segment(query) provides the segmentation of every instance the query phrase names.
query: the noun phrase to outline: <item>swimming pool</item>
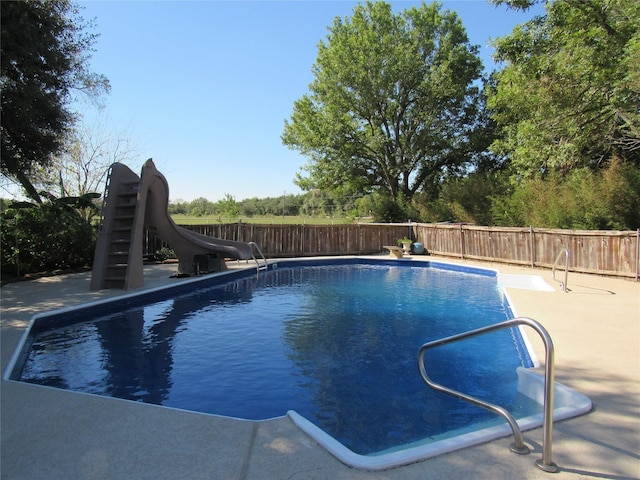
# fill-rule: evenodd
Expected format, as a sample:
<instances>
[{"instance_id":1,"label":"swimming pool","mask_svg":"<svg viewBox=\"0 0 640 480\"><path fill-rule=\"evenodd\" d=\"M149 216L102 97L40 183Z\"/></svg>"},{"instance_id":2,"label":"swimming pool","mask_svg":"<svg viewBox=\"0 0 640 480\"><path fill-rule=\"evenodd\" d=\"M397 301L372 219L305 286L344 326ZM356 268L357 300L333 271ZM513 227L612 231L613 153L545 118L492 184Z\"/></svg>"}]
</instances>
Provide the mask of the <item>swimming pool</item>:
<instances>
[{"instance_id":1,"label":"swimming pool","mask_svg":"<svg viewBox=\"0 0 640 480\"><path fill-rule=\"evenodd\" d=\"M273 265L268 273L247 271L189 281L180 286L35 318L11 374L13 379L91 393L228 416L258 420L289 414L307 433L316 434L304 421L316 426L357 455L381 458L403 449L445 439L475 424L490 428L500 423L490 413L434 392L422 385L415 363L417 350L424 342L512 317L493 271L422 262L341 259L320 261L283 261ZM517 391L521 382L515 369L533 365L518 329L468 346L460 352L443 350L432 369L440 372L442 382L509 407L520 418L539 414L539 405ZM468 383L489 369L492 381ZM476 372L469 376L457 377L455 372ZM452 358L460 368L448 369ZM438 368L437 362L446 360L447 367ZM487 363L488 357L500 359L494 364ZM464 326L455 322L464 317Z\"/></svg>"}]
</instances>

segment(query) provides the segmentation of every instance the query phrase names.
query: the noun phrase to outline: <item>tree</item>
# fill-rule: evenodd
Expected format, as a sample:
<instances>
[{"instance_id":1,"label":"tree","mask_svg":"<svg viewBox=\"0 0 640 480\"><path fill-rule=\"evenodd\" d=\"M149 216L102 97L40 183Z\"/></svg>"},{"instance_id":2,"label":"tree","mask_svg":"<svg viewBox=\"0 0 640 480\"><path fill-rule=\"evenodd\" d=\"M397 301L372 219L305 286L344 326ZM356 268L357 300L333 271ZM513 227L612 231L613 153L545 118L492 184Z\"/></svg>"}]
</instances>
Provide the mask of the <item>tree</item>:
<instances>
[{"instance_id":1,"label":"tree","mask_svg":"<svg viewBox=\"0 0 640 480\"><path fill-rule=\"evenodd\" d=\"M135 150L126 132L109 129L107 120L103 118L98 118L95 123L89 124L85 122L78 123L73 129L67 147L63 153L55 157L54 168L50 171L60 189L60 195L81 195L91 192L103 192L109 166L115 162L130 163L136 155Z\"/></svg>"},{"instance_id":2,"label":"tree","mask_svg":"<svg viewBox=\"0 0 640 480\"><path fill-rule=\"evenodd\" d=\"M495 151L509 156L517 176L545 175L554 170L562 174L584 167L599 171L614 157L640 166L640 3L635 0L566 0L546 3L546 14L518 27L509 35L496 41L497 59L507 63L505 68L495 75L496 87L490 91L488 103L494 119L501 128L501 136L492 146ZM506 3L517 8L526 8L533 0L499 0L493 3Z\"/></svg>"},{"instance_id":3,"label":"tree","mask_svg":"<svg viewBox=\"0 0 640 480\"><path fill-rule=\"evenodd\" d=\"M84 28L91 27L78 14L78 7L68 0L26 0L11 2L3 2L0 12L1 20L1 72L0 76L1 96L1 150L0 171L3 175L16 179L30 198L37 202L42 202L40 196L30 180L30 176L36 167L46 167L51 163L53 156L62 150L65 138L74 121L74 116L69 107L73 91L81 91L94 96L109 90L109 84L105 77L91 73L87 67L90 50L95 40L95 35L86 33Z\"/></svg>"},{"instance_id":4,"label":"tree","mask_svg":"<svg viewBox=\"0 0 640 480\"><path fill-rule=\"evenodd\" d=\"M415 193L435 183L446 173L460 169L472 158L473 148L470 136L479 127L478 88L474 82L480 77L482 66L475 46L471 46L459 17L436 3L416 7L395 15L387 2L369 2L355 7L351 18L336 18L325 43L321 41L313 71L315 78L308 93L295 102L291 119L286 121L282 138L284 144L306 156L308 161L304 168L308 176L298 175L296 183L305 190L321 189L340 190L341 195L377 193L393 204L384 220L405 219L405 208Z\"/></svg>"},{"instance_id":5,"label":"tree","mask_svg":"<svg viewBox=\"0 0 640 480\"><path fill-rule=\"evenodd\" d=\"M54 156L50 164L32 175L32 183L37 187L47 192L57 192L60 197L79 197L90 194L103 192L110 165L116 162L130 164L135 156L135 151L130 140L124 131L118 131L109 128L107 118L98 116L93 123L77 122L75 126L71 128L62 152ZM87 219L92 220L89 215Z\"/></svg>"},{"instance_id":6,"label":"tree","mask_svg":"<svg viewBox=\"0 0 640 480\"><path fill-rule=\"evenodd\" d=\"M190 208L189 215L196 216L206 216L211 215L215 213L215 205L204 197L199 197L190 202Z\"/></svg>"},{"instance_id":7,"label":"tree","mask_svg":"<svg viewBox=\"0 0 640 480\"><path fill-rule=\"evenodd\" d=\"M555 170L544 177L538 176L521 180L513 191L493 198L491 207L493 220L496 225L515 226L533 225L548 228L632 230L640 224L640 171L637 167L614 158L607 166L595 172L588 168L574 169L564 174Z\"/></svg>"},{"instance_id":8,"label":"tree","mask_svg":"<svg viewBox=\"0 0 640 480\"><path fill-rule=\"evenodd\" d=\"M180 199L174 201L170 201L168 207L168 211L170 215L187 215L190 207L190 203Z\"/></svg>"},{"instance_id":9,"label":"tree","mask_svg":"<svg viewBox=\"0 0 640 480\"><path fill-rule=\"evenodd\" d=\"M238 217L240 213L240 210L237 203L232 195L228 193L226 193L223 198L215 203L215 209L218 214L220 218L230 219L234 219Z\"/></svg>"}]
</instances>

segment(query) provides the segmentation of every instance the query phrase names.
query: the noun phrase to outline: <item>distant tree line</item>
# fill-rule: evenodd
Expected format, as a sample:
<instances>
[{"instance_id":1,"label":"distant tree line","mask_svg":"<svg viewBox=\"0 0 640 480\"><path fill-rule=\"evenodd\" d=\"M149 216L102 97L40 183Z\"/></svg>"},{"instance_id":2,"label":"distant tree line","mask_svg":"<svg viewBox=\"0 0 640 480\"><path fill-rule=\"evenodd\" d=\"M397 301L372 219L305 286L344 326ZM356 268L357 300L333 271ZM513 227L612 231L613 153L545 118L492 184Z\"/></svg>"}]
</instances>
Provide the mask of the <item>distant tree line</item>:
<instances>
[{"instance_id":1,"label":"distant tree line","mask_svg":"<svg viewBox=\"0 0 640 480\"><path fill-rule=\"evenodd\" d=\"M316 190L300 194L290 194L277 197L252 198L236 201L232 195L228 194L221 200L214 202L202 197L189 201L178 200L169 202L169 213L173 215L181 215L197 217L217 217L226 221L246 217L285 216L318 217L328 218L335 217L359 217L372 215L365 209L361 208L360 199L352 197L341 197L325 192Z\"/></svg>"},{"instance_id":2,"label":"distant tree line","mask_svg":"<svg viewBox=\"0 0 640 480\"><path fill-rule=\"evenodd\" d=\"M627 163L615 160L596 172L580 169L565 176L555 173L543 178L532 178L515 188L507 171L475 171L459 177L452 177L443 182L433 197L425 193L417 194L412 203L413 215L398 220L409 220L425 222L465 222L478 225L511 226L534 226L538 227L595 230L635 230L640 223L640 169ZM376 221L385 221L384 214L389 210L385 205L384 196L374 193L362 196L341 196L329 191L313 190L305 193L262 198L257 197L236 201L228 193L223 200L213 202L201 197L190 202L178 200L169 203L169 213L198 217L217 217L222 221L263 216L297 216L311 218L370 218Z\"/></svg>"}]
</instances>

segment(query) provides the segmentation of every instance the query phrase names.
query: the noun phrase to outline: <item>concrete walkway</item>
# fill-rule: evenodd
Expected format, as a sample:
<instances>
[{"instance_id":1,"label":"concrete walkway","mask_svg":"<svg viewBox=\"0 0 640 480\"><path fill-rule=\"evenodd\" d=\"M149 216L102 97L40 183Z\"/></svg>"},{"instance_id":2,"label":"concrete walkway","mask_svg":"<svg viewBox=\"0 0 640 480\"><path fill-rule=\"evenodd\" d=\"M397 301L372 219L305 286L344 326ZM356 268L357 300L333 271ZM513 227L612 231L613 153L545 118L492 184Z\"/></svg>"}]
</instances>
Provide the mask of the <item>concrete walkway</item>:
<instances>
[{"instance_id":1,"label":"concrete walkway","mask_svg":"<svg viewBox=\"0 0 640 480\"><path fill-rule=\"evenodd\" d=\"M569 293L508 289L518 315L535 318L548 329L556 348L556 380L589 396L595 405L593 413L554 424L553 460L560 466L559 474L544 473L533 465L541 456L542 429L525 432L525 441L534 449L530 455L520 456L507 451L512 438L505 438L400 468L379 472L358 471L343 465L292 424L288 417L261 422L242 421L13 382L1 381L1 479L57 479L365 479L404 480L434 478L479 479L640 479L640 285L635 281L569 273ZM89 274L75 274L7 285L1 289L1 360L3 373L32 314L122 294L118 291L89 292ZM145 267L145 288L181 280L168 278L176 266ZM463 262L497 269L503 273L539 275L554 285L549 271L470 262ZM539 341L530 336L540 359L544 358Z\"/></svg>"}]
</instances>

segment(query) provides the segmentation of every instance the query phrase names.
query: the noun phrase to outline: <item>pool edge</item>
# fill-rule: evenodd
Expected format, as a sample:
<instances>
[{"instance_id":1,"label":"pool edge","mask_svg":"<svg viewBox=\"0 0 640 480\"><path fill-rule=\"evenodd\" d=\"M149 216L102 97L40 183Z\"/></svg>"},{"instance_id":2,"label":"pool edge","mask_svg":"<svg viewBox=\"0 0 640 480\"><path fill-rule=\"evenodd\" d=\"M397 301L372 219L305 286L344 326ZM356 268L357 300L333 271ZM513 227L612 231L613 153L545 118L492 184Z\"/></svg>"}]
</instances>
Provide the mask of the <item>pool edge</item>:
<instances>
[{"instance_id":1,"label":"pool edge","mask_svg":"<svg viewBox=\"0 0 640 480\"><path fill-rule=\"evenodd\" d=\"M426 460L447 453L456 451L512 435L512 431L507 423L501 424L421 445L378 455L364 455L358 454L349 449L315 424L293 410L288 410L287 415L295 425L341 462L350 467L370 471L387 470ZM554 382L556 397L553 413L554 422L576 417L590 412L593 406L591 400L583 394L558 382ZM542 405L544 385L544 377L531 369L518 367L518 391ZM543 422L542 413L516 420L522 430L526 431L541 427Z\"/></svg>"},{"instance_id":2,"label":"pool edge","mask_svg":"<svg viewBox=\"0 0 640 480\"><path fill-rule=\"evenodd\" d=\"M446 453L455 451L508 436L512 433L506 424L454 437L436 442L442 449L433 449L432 444L410 447L404 450L376 456L369 456L357 454L348 449L316 426L294 411L288 411L287 416L298 426L343 463L349 466L365 470L386 470L422 461ZM5 370L3 378L8 381L17 361L20 357L19 353L28 339L32 324L37 318L74 309L80 306L63 308L37 314L32 317L17 346ZM554 418L557 421L590 412L592 406L590 401L587 397L589 408L580 413L572 413L558 409L554 409ZM142 292L133 292L109 298L86 303L81 306L100 304L137 295ZM490 275L497 274L498 269L475 267L464 267L463 271L477 273L478 269ZM416 261L429 263L433 266L452 265L456 264L439 261L421 260ZM541 418L539 423L526 426L520 425L525 431L541 426ZM145 293L163 290L173 286L162 286L146 290ZM204 279L201 277L185 280L185 283L196 283ZM514 316L517 316L513 302L508 298L508 303L513 310ZM287 259L279 263L295 263L297 259ZM394 262L393 263L407 263L415 261L407 259ZM528 348L532 360L534 360L533 350ZM349 258L359 259L368 257L354 256ZM525 335L521 335L525 342L529 339ZM478 438L484 433L490 434L486 437ZM519 424L531 417L517 421ZM220 272L224 275L234 271ZM276 269L279 262L273 262ZM250 266L245 270L254 270ZM448 447L447 443L456 443ZM228 417L238 420L244 420L233 417ZM321 433L313 434L314 430ZM380 262L376 258L373 262ZM310 259L301 259L305 261Z\"/></svg>"}]
</instances>

